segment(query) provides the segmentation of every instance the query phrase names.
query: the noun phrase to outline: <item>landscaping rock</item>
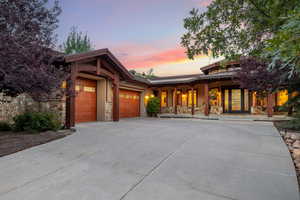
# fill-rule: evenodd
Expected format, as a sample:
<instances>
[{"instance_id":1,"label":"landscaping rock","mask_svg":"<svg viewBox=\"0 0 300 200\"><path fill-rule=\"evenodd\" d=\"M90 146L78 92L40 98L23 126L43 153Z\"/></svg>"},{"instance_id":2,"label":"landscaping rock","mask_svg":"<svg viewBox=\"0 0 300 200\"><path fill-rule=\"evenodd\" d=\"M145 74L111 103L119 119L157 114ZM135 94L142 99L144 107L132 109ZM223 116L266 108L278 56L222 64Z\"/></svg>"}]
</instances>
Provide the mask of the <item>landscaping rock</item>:
<instances>
[{"instance_id":1,"label":"landscaping rock","mask_svg":"<svg viewBox=\"0 0 300 200\"><path fill-rule=\"evenodd\" d=\"M292 133L290 137L291 139L296 140L300 140L300 134L296 133Z\"/></svg>"},{"instance_id":2,"label":"landscaping rock","mask_svg":"<svg viewBox=\"0 0 300 200\"><path fill-rule=\"evenodd\" d=\"M293 144L293 146L292 144L293 148L300 149L300 140L296 140Z\"/></svg>"},{"instance_id":3,"label":"landscaping rock","mask_svg":"<svg viewBox=\"0 0 300 200\"><path fill-rule=\"evenodd\" d=\"M292 154L294 159L298 159L296 160L300 159L300 149L295 149L293 150L293 154Z\"/></svg>"}]
</instances>

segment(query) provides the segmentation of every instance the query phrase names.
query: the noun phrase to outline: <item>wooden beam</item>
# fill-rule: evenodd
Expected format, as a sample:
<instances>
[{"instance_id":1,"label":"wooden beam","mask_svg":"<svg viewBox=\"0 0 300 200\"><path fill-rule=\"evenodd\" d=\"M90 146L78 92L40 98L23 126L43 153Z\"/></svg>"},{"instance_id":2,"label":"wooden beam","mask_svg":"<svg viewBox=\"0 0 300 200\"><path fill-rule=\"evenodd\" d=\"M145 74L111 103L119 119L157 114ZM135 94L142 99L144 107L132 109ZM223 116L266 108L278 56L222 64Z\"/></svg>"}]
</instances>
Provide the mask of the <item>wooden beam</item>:
<instances>
[{"instance_id":1,"label":"wooden beam","mask_svg":"<svg viewBox=\"0 0 300 200\"><path fill-rule=\"evenodd\" d=\"M162 92L160 87L158 90L158 97L160 100L160 108L159 113L162 113L162 104L161 100L162 102L161 94Z\"/></svg>"},{"instance_id":2,"label":"wooden beam","mask_svg":"<svg viewBox=\"0 0 300 200\"><path fill-rule=\"evenodd\" d=\"M77 66L77 72L91 72L95 73L97 71L97 67L92 65L80 65L76 64Z\"/></svg>"},{"instance_id":3,"label":"wooden beam","mask_svg":"<svg viewBox=\"0 0 300 200\"><path fill-rule=\"evenodd\" d=\"M205 105L204 112L205 116L208 116L209 114L209 90L208 83L205 83L204 86L204 101Z\"/></svg>"},{"instance_id":4,"label":"wooden beam","mask_svg":"<svg viewBox=\"0 0 300 200\"><path fill-rule=\"evenodd\" d=\"M96 74L99 75L101 74L101 62L100 58L97 58L97 65Z\"/></svg>"},{"instance_id":5,"label":"wooden beam","mask_svg":"<svg viewBox=\"0 0 300 200\"><path fill-rule=\"evenodd\" d=\"M116 74L113 80L113 121L117 122L117 120L118 122L120 117L119 108L120 110L119 105L119 88L120 82L118 74L117 76Z\"/></svg>"},{"instance_id":6,"label":"wooden beam","mask_svg":"<svg viewBox=\"0 0 300 200\"><path fill-rule=\"evenodd\" d=\"M75 88L77 75L78 74L77 67L78 67L76 63L73 63L71 67L71 73L70 77L67 81L67 89L66 108L66 127L69 128L74 127L75 125L75 111L76 113L75 106L75 100L76 92Z\"/></svg>"},{"instance_id":7,"label":"wooden beam","mask_svg":"<svg viewBox=\"0 0 300 200\"><path fill-rule=\"evenodd\" d=\"M174 88L173 99L174 113L177 114L177 88L176 87Z\"/></svg>"},{"instance_id":8,"label":"wooden beam","mask_svg":"<svg viewBox=\"0 0 300 200\"><path fill-rule=\"evenodd\" d=\"M192 111L191 109L192 115L195 115L195 108L194 95L194 89L192 86Z\"/></svg>"},{"instance_id":9,"label":"wooden beam","mask_svg":"<svg viewBox=\"0 0 300 200\"><path fill-rule=\"evenodd\" d=\"M273 109L275 100L275 96L274 93L269 93L267 99L267 111L268 117L272 117L274 112Z\"/></svg>"}]
</instances>

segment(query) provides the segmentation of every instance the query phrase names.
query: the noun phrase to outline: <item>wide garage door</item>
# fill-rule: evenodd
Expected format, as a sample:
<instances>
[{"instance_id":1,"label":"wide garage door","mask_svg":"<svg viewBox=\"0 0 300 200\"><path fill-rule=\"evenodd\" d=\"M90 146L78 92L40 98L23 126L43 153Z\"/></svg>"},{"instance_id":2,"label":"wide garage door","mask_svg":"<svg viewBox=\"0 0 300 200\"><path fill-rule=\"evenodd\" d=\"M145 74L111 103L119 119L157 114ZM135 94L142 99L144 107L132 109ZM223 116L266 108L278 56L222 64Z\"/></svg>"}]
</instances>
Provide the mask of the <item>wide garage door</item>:
<instances>
[{"instance_id":1,"label":"wide garage door","mask_svg":"<svg viewBox=\"0 0 300 200\"><path fill-rule=\"evenodd\" d=\"M96 121L97 119L97 94L96 90L97 86L97 82L96 81L83 78L78 78L76 81L76 92L77 92L75 104L75 123Z\"/></svg>"},{"instance_id":2,"label":"wide garage door","mask_svg":"<svg viewBox=\"0 0 300 200\"><path fill-rule=\"evenodd\" d=\"M135 91L126 90L120 89L120 118L126 118L135 117L139 117L140 115L140 93Z\"/></svg>"}]
</instances>

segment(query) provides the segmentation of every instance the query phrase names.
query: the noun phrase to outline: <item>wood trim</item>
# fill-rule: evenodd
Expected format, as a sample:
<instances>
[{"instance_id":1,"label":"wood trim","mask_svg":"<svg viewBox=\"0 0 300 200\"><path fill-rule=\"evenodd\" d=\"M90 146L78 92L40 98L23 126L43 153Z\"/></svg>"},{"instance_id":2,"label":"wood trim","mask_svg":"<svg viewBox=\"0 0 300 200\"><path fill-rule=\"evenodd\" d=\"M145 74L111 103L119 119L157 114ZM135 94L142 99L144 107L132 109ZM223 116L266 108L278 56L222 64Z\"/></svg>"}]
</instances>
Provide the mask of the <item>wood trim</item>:
<instances>
[{"instance_id":1,"label":"wood trim","mask_svg":"<svg viewBox=\"0 0 300 200\"><path fill-rule=\"evenodd\" d=\"M69 128L74 127L75 125L75 111L76 113L75 106L75 97L76 93L75 89L77 74L78 73L77 68L77 63L73 63L71 67L71 73L70 77L67 82L67 89L66 108L66 127Z\"/></svg>"},{"instance_id":2,"label":"wood trim","mask_svg":"<svg viewBox=\"0 0 300 200\"><path fill-rule=\"evenodd\" d=\"M192 110L191 111L193 116L195 113L195 108L194 95L194 89L192 86L191 92L192 90L191 94L192 92L191 96L192 95L191 99L192 97Z\"/></svg>"},{"instance_id":3,"label":"wood trim","mask_svg":"<svg viewBox=\"0 0 300 200\"><path fill-rule=\"evenodd\" d=\"M119 108L120 110L119 103L119 76L117 75L115 75L113 83L113 121L117 122L118 120L119 122L120 117Z\"/></svg>"},{"instance_id":4,"label":"wood trim","mask_svg":"<svg viewBox=\"0 0 300 200\"><path fill-rule=\"evenodd\" d=\"M274 98L275 100L274 95L274 93L269 93L267 99L267 111L268 117L272 117L274 112L273 110L274 104Z\"/></svg>"},{"instance_id":5,"label":"wood trim","mask_svg":"<svg viewBox=\"0 0 300 200\"><path fill-rule=\"evenodd\" d=\"M205 105L204 112L205 116L208 116L209 114L209 90L208 83L205 83L204 86L204 99Z\"/></svg>"}]
</instances>

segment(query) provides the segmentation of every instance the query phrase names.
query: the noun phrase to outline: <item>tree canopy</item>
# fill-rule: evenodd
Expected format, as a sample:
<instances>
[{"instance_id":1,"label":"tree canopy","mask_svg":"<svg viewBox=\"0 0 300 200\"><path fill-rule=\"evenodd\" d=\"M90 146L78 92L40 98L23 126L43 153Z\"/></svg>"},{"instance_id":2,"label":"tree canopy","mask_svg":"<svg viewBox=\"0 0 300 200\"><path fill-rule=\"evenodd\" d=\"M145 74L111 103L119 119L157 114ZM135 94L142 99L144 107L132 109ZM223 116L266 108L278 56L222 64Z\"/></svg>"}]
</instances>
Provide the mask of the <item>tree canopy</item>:
<instances>
[{"instance_id":1,"label":"tree canopy","mask_svg":"<svg viewBox=\"0 0 300 200\"><path fill-rule=\"evenodd\" d=\"M92 50L93 48L93 46L87 34L83 34L82 32L77 30L77 27L72 27L70 32L67 38L66 42L63 43L61 47L62 51L67 54L71 54L87 52Z\"/></svg>"},{"instance_id":2,"label":"tree canopy","mask_svg":"<svg viewBox=\"0 0 300 200\"><path fill-rule=\"evenodd\" d=\"M0 7L0 68L0 91L8 95L15 96L22 93L29 93L37 100L41 100L46 98L54 91L60 88L62 82L68 75L67 70L64 66L54 65L52 61L58 54L52 50L55 46L55 36L54 32L58 25L58 16L62 12L56 0L52 8L48 8L47 4L47 0L1 0Z\"/></svg>"},{"instance_id":3,"label":"tree canopy","mask_svg":"<svg viewBox=\"0 0 300 200\"><path fill-rule=\"evenodd\" d=\"M293 55L298 56L299 63L299 42L296 46L295 40L299 41L299 4L299 0L230 0L226 1L222 0L213 0L205 12L201 13L198 9L194 9L190 12L190 16L184 19L184 27L187 31L182 37L181 43L187 50L187 55L191 58L199 54L211 54L215 57L224 56L228 59L237 59L241 56L253 56L269 58L276 60L274 55L280 56L281 61L292 61L288 58L282 59L289 54L283 53L293 51ZM288 37L289 43L284 43ZM279 46L281 50L276 50ZM273 53L270 58L270 52ZM296 61L293 58L292 62Z\"/></svg>"}]
</instances>

